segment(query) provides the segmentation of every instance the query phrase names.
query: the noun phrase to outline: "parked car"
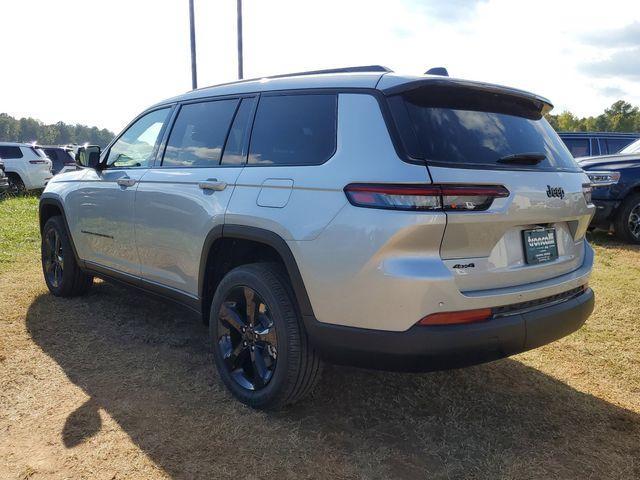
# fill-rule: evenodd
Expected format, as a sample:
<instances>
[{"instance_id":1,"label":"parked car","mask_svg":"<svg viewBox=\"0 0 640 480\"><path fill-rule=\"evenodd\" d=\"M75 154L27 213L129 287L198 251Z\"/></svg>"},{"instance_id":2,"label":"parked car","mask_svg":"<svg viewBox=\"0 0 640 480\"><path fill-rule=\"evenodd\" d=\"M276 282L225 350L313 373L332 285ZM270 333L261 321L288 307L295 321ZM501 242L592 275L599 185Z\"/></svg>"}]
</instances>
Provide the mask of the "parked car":
<instances>
[{"instance_id":1,"label":"parked car","mask_svg":"<svg viewBox=\"0 0 640 480\"><path fill-rule=\"evenodd\" d=\"M142 112L103 152L92 146L78 153L83 169L55 176L40 200L43 272L51 294L66 297L85 294L96 276L153 292L181 303L202 314L209 328L214 359L224 385L241 401L255 408L277 408L302 398L318 379L323 361L373 368L420 371L463 366L500 358L549 343L580 328L593 309L594 295L587 283L593 264L593 251L584 237L593 213L589 181L542 115L553 107L546 99L520 90L434 75L412 77L397 75L382 67L357 67L239 82L196 90L162 102Z\"/></svg>"},{"instance_id":2,"label":"parked car","mask_svg":"<svg viewBox=\"0 0 640 480\"><path fill-rule=\"evenodd\" d=\"M605 155L616 153L640 137L640 133L595 132L561 132L558 134L574 157L579 157Z\"/></svg>"},{"instance_id":3,"label":"parked car","mask_svg":"<svg viewBox=\"0 0 640 480\"><path fill-rule=\"evenodd\" d=\"M9 191L12 193L18 193L24 191L43 189L52 177L52 162L46 156L43 151L31 144L24 143L0 142L0 158L4 163L5 167L5 171L9 181Z\"/></svg>"},{"instance_id":4,"label":"parked car","mask_svg":"<svg viewBox=\"0 0 640 480\"><path fill-rule=\"evenodd\" d=\"M577 159L580 166L584 169L591 180L593 189L592 196L597 209L590 226L597 228L613 229L618 237L627 242L640 243L640 140L636 140L617 154L613 155L581 158Z\"/></svg>"},{"instance_id":5,"label":"parked car","mask_svg":"<svg viewBox=\"0 0 640 480\"><path fill-rule=\"evenodd\" d=\"M76 170L75 156L72 150L64 146L52 146L45 145L39 146L52 162L52 171L53 175Z\"/></svg>"},{"instance_id":6,"label":"parked car","mask_svg":"<svg viewBox=\"0 0 640 480\"><path fill-rule=\"evenodd\" d=\"M5 195L8 190L9 190L9 182L7 177L5 173L5 168L4 164L5 163L0 160L0 197Z\"/></svg>"}]
</instances>

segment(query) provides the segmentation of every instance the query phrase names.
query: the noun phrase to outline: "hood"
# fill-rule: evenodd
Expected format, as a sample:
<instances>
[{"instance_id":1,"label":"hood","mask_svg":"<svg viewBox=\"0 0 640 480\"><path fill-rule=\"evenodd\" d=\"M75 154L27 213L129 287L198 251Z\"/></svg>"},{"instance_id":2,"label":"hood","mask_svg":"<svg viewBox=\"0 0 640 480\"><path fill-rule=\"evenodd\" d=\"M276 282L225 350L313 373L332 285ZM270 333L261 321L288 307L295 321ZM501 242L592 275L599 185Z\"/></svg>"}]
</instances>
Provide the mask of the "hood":
<instances>
[{"instance_id":1,"label":"hood","mask_svg":"<svg viewBox=\"0 0 640 480\"><path fill-rule=\"evenodd\" d=\"M609 169L617 169L640 165L640 154L638 153L633 154L619 155L621 154L575 158L580 167L586 170Z\"/></svg>"}]
</instances>

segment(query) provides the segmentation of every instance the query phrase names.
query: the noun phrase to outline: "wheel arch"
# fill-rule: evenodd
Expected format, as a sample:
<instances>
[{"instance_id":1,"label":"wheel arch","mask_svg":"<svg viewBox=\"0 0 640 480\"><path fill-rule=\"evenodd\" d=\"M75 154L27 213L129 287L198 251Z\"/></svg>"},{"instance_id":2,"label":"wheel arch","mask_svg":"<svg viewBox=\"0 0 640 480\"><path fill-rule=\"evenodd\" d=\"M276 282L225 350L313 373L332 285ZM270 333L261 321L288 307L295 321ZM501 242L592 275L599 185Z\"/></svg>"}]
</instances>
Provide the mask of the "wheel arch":
<instances>
[{"instance_id":1,"label":"wheel arch","mask_svg":"<svg viewBox=\"0 0 640 480\"><path fill-rule=\"evenodd\" d=\"M63 204L60 199L53 197L46 197L42 196L39 202L39 231L41 236L46 222L52 217L58 215L62 217L63 223L68 237L76 260L79 266L83 267L85 265L81 261L78 256L73 237L71 234Z\"/></svg>"},{"instance_id":2,"label":"wheel arch","mask_svg":"<svg viewBox=\"0 0 640 480\"><path fill-rule=\"evenodd\" d=\"M233 258L226 258L230 251L225 249L232 249L239 244L246 246L255 246L257 258L267 261L277 261L282 264L288 275L301 314L305 317L313 316L313 310L296 261L289 247L284 239L274 232L256 227L230 224L224 224L213 228L206 237L201 256L199 271L198 295L202 303L203 318L206 324L208 320L210 303L217 284L227 270L221 262L230 262L232 268L244 263L235 263ZM215 258L217 253L221 254L222 258Z\"/></svg>"}]
</instances>

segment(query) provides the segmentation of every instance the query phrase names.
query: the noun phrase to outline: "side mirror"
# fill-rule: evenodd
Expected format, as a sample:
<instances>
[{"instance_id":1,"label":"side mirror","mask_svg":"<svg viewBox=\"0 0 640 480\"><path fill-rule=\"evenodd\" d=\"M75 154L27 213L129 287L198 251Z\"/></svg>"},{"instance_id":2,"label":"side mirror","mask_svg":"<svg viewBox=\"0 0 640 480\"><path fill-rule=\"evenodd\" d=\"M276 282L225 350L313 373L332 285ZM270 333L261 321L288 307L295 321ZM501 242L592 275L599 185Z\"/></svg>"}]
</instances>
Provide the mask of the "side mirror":
<instances>
[{"instance_id":1,"label":"side mirror","mask_svg":"<svg viewBox=\"0 0 640 480\"><path fill-rule=\"evenodd\" d=\"M98 167L100 160L101 148L96 145L87 145L79 148L76 154L75 159L77 165L81 167L87 167L95 169Z\"/></svg>"}]
</instances>

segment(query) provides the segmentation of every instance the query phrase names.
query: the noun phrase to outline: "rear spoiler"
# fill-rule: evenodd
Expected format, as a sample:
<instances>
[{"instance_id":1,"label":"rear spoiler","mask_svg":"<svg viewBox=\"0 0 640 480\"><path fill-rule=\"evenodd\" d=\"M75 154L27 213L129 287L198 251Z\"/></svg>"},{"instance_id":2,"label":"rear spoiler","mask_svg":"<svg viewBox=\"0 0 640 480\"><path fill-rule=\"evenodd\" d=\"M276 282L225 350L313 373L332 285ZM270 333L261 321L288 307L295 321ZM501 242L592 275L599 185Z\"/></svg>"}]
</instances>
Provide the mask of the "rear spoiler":
<instances>
[{"instance_id":1,"label":"rear spoiler","mask_svg":"<svg viewBox=\"0 0 640 480\"><path fill-rule=\"evenodd\" d=\"M427 89L439 92L459 93L466 92L471 95L478 94L486 94L504 99L511 99L522 106L536 112L541 116L547 113L553 109L553 105L549 100L545 98L526 91L498 85L451 78L430 77L393 85L380 89L385 95L389 96L401 94L405 94L419 90Z\"/></svg>"}]
</instances>

